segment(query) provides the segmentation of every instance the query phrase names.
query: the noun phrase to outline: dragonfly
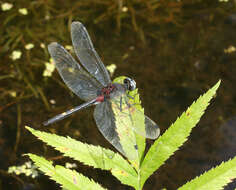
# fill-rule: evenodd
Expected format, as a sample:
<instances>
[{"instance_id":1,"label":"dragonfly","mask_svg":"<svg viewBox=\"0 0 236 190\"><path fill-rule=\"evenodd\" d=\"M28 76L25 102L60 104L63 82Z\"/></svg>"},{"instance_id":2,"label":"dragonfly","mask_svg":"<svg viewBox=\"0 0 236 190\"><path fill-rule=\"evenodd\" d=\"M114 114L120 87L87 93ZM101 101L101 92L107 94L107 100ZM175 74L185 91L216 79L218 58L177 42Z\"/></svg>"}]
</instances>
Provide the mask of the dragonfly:
<instances>
[{"instance_id":1,"label":"dragonfly","mask_svg":"<svg viewBox=\"0 0 236 190\"><path fill-rule=\"evenodd\" d=\"M159 136L160 131L158 125L142 112L136 108L134 104L129 103L131 98L129 92L136 90L136 82L127 76L121 83L112 83L109 73L95 50L91 40L87 31L83 24L75 20L71 25L71 34L74 51L80 62L80 65L67 50L57 42L53 42L48 46L48 50L62 79L72 92L73 92L81 99L86 102L58 115L50 119L43 123L46 126L63 119L67 117L73 113L93 105L95 104L94 117L97 127L102 134L116 149L124 155L127 155L122 146L122 138L127 138L127 134L132 131L146 138L155 139ZM133 115L137 117L144 117L145 129L143 130L135 126ZM119 123L123 123L126 128L126 133L122 135L122 130L119 130ZM133 146L137 149L137 145L134 141ZM133 114L134 110L136 114Z\"/></svg>"}]
</instances>

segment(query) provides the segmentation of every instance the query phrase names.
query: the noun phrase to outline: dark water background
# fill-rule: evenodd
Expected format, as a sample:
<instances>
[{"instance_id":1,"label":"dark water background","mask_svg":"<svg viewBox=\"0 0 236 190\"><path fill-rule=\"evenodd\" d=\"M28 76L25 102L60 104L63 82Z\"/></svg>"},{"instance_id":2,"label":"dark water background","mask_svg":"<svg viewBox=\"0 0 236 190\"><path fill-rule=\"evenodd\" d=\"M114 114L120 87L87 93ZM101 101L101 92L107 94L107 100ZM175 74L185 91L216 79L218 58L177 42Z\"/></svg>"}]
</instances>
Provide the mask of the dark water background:
<instances>
[{"instance_id":1,"label":"dark water background","mask_svg":"<svg viewBox=\"0 0 236 190\"><path fill-rule=\"evenodd\" d=\"M93 108L88 109L74 115L67 119L46 128L41 125L43 121L82 102L65 87L56 71L52 77L47 78L42 75L45 68L44 63L50 59L47 50L40 48L40 43L48 44L52 41L56 41L64 45L71 45L69 26L72 20L78 20L84 23L90 34L94 44L105 65L116 64L117 68L113 78L122 75L130 76L136 80L146 114L158 123L163 133L189 105L221 78L222 82L217 94L200 122L193 130L189 139L146 183L143 189L176 189L196 176L213 167L235 156L236 150L236 52L227 53L227 49L231 46L236 47L236 2L232 0L227 2L194 0L190 1L100 1L41 1L8 1L14 4L12 10L0 12L0 110L0 189L23 189L22 185L14 178L4 173L9 166L21 164L27 160L22 154L31 152L51 159L60 154L42 143L29 133L23 126L28 125L36 129L53 132L60 135L70 136L81 141L109 148L113 148L98 131L92 116ZM121 184L108 172L93 169L79 164L78 171L98 182L108 189L132 189ZM32 189L59 189L58 185L43 175L34 180L21 175L20 178L27 184L34 184ZM10 58L12 51L16 49L22 51L22 57L14 62ZM24 7L28 8L29 15L20 15L18 9ZM23 47L28 43L32 43L36 46L30 52ZM55 160L58 165L70 160L64 158ZM225 189L235 189L235 184L231 184ZM53 98L57 103L53 106L49 102ZM128 8L128 12L121 12L124 6ZM16 97L10 95L14 90Z\"/></svg>"}]
</instances>

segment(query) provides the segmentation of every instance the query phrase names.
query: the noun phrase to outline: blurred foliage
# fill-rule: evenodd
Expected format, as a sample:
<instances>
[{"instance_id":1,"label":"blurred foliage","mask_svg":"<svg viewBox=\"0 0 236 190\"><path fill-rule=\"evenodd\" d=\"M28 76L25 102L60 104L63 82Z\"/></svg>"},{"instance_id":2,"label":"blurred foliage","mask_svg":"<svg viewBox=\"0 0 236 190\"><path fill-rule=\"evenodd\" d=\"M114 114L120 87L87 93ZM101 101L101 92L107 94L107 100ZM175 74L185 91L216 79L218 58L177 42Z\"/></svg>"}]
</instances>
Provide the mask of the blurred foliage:
<instances>
[{"instance_id":1,"label":"blurred foliage","mask_svg":"<svg viewBox=\"0 0 236 190\"><path fill-rule=\"evenodd\" d=\"M0 85L5 87L0 88L0 99L6 98L13 90L16 95L16 101L33 96L37 98L41 98L48 110L49 104L43 89L40 87L45 86L44 82L47 81L42 74L45 68L45 63L49 61L49 56L47 50L47 44L53 41L63 42L65 44L71 44L69 33L69 28L72 20L78 20L84 23L86 27L91 26L89 31L104 30L104 28L111 28L113 33L118 33L122 30L127 30L136 33L141 41L145 42L145 35L149 35L158 38L158 33L151 32L147 25L152 24L172 23L177 25L176 15L180 14L181 10L182 2L178 1L162 0L154 0L150 1L140 0L96 0L66 1L60 0L56 1L50 0L46 1L40 0L31 1L27 0L15 1L8 1L11 5L7 10L1 12L0 17L0 37L0 55L1 61L0 70ZM22 55L17 59L12 59L12 54L15 50ZM30 47L33 45L33 49L28 49L30 43ZM3 101L4 105L8 102Z\"/></svg>"},{"instance_id":2,"label":"blurred foliage","mask_svg":"<svg viewBox=\"0 0 236 190\"><path fill-rule=\"evenodd\" d=\"M16 98L25 98L32 97L41 98L49 111L49 105L43 89L40 87L45 86L45 79L43 74L45 67L45 62L49 62L49 56L47 50L47 44L53 41L61 42L64 44L71 44L70 36L68 34L72 20L79 20L87 27L89 31L93 31L92 36L97 30L103 33L118 34L122 31L127 32L134 33L141 42L145 45L147 37L157 39L161 41L160 35L163 35L163 30L169 29L175 31L176 27L181 27L183 14L181 9L194 6L198 7L200 2L202 7L207 5L209 1L194 1L152 0L148 1L144 0L84 0L75 1L51 0L46 1L42 0L36 0L32 1L26 0L16 1L9 1L12 5L9 10L2 11L0 15L0 37L0 57L2 63L9 63L0 65L1 68L0 85L4 84L6 89L0 88L0 99L4 98L13 90L17 94ZM21 58L13 61L10 55L15 50L21 50L22 54ZM31 49L25 49L30 42L35 47ZM14 81L14 87L11 85ZM3 79L11 79L7 81ZM107 27L110 30L106 31Z\"/></svg>"}]
</instances>

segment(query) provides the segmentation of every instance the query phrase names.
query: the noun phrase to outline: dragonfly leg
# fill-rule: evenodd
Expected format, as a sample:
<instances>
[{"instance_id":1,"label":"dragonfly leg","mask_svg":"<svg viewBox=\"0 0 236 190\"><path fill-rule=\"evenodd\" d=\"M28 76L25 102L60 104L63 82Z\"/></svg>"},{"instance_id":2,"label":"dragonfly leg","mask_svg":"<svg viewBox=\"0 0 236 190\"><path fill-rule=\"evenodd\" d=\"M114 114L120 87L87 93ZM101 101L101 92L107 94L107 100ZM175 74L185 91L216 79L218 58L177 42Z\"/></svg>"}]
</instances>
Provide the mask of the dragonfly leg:
<instances>
[{"instance_id":1,"label":"dragonfly leg","mask_svg":"<svg viewBox=\"0 0 236 190\"><path fill-rule=\"evenodd\" d=\"M120 111L122 111L122 97L120 97Z\"/></svg>"},{"instance_id":2,"label":"dragonfly leg","mask_svg":"<svg viewBox=\"0 0 236 190\"><path fill-rule=\"evenodd\" d=\"M127 95L128 97L134 100L134 97L128 94Z\"/></svg>"},{"instance_id":3,"label":"dragonfly leg","mask_svg":"<svg viewBox=\"0 0 236 190\"><path fill-rule=\"evenodd\" d=\"M128 94L131 92L128 92L127 95L128 97L134 100L136 95L139 93L136 93L132 96Z\"/></svg>"}]
</instances>

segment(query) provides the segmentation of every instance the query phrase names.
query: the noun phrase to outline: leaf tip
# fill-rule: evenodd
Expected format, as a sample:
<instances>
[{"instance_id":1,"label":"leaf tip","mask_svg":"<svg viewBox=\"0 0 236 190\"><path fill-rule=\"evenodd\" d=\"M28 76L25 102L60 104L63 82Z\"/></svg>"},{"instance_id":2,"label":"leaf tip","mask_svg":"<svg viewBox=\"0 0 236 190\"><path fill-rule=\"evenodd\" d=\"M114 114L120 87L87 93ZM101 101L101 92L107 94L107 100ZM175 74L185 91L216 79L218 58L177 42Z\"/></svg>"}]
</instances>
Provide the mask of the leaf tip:
<instances>
[{"instance_id":1,"label":"leaf tip","mask_svg":"<svg viewBox=\"0 0 236 190\"><path fill-rule=\"evenodd\" d=\"M33 132L33 129L30 127L26 125L25 128L31 132Z\"/></svg>"},{"instance_id":2,"label":"leaf tip","mask_svg":"<svg viewBox=\"0 0 236 190\"><path fill-rule=\"evenodd\" d=\"M221 79L219 79L215 86L218 88L219 87L221 83Z\"/></svg>"}]
</instances>

